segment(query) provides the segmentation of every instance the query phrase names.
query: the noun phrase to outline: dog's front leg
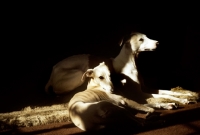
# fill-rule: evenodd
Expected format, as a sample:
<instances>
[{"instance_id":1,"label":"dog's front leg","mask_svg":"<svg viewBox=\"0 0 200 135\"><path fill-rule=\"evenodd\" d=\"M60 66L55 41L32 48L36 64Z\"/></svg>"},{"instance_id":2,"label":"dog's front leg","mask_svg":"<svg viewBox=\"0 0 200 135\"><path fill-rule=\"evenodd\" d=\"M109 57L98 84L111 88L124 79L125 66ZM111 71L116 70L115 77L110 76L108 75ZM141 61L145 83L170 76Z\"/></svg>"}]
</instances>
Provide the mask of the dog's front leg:
<instances>
[{"instance_id":1,"label":"dog's front leg","mask_svg":"<svg viewBox=\"0 0 200 135\"><path fill-rule=\"evenodd\" d=\"M139 111L150 112L150 113L154 112L154 109L150 107L145 106L134 101L119 95L113 94L108 94L109 98L112 99L112 102L118 105L120 105L128 107Z\"/></svg>"},{"instance_id":2,"label":"dog's front leg","mask_svg":"<svg viewBox=\"0 0 200 135\"><path fill-rule=\"evenodd\" d=\"M175 92L168 90L160 90L159 89L158 94L165 95L179 96L193 96L189 93L183 93Z\"/></svg>"},{"instance_id":3,"label":"dog's front leg","mask_svg":"<svg viewBox=\"0 0 200 135\"><path fill-rule=\"evenodd\" d=\"M161 109L165 109L170 110L175 109L179 106L175 103L152 103L148 104L144 104L144 105L149 107Z\"/></svg>"},{"instance_id":4,"label":"dog's front leg","mask_svg":"<svg viewBox=\"0 0 200 135\"><path fill-rule=\"evenodd\" d=\"M154 112L154 109L150 107L145 106L134 101L126 98L123 98L121 102L123 106L124 105L127 106L133 109L135 109L140 111L149 112L147 113L151 112L150 113Z\"/></svg>"},{"instance_id":5,"label":"dog's front leg","mask_svg":"<svg viewBox=\"0 0 200 135\"><path fill-rule=\"evenodd\" d=\"M161 95L157 94L153 94L151 95L155 98L161 98L168 99L170 101L174 101L179 102L179 103L184 105L189 103L190 102L186 99L178 98L168 95Z\"/></svg>"}]
</instances>

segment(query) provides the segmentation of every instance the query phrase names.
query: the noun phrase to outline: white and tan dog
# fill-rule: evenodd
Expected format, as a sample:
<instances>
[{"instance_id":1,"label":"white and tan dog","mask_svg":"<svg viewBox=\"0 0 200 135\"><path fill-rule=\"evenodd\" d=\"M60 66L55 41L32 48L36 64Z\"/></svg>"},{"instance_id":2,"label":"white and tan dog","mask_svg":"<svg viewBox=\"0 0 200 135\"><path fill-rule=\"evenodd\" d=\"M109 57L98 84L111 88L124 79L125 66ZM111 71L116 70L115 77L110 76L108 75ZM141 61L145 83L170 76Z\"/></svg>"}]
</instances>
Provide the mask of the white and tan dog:
<instances>
[{"instance_id":1,"label":"white and tan dog","mask_svg":"<svg viewBox=\"0 0 200 135\"><path fill-rule=\"evenodd\" d=\"M117 57L112 60L99 57L92 56L87 54L71 56L61 61L54 66L49 80L46 85L45 89L48 93L50 86L56 94L60 94L69 92L80 86L85 82L80 80L82 76L89 68L93 68L103 61L107 61L112 64L115 71L116 72L124 76L118 79L122 81L123 85L124 84L121 88L121 94L128 98L144 104L148 103L153 107L158 108L173 109L177 105L174 103L186 104L190 102L189 98L194 100L195 102L198 98L198 94L190 91L183 94L179 92L172 91L166 90L158 90L158 94L150 94L142 92L145 88L143 84L136 65L136 58L138 54L142 51L150 51L155 50L158 44L158 41L150 39L144 34L136 32L131 33L131 34L124 38L121 44L122 48L120 52ZM167 104L165 99L163 104L156 102L158 101L153 102L148 100L150 98L157 98L168 99ZM179 97L172 96L177 94ZM184 97L185 98L179 98Z\"/></svg>"},{"instance_id":2,"label":"white and tan dog","mask_svg":"<svg viewBox=\"0 0 200 135\"><path fill-rule=\"evenodd\" d=\"M125 109L127 107L135 110L142 111L150 113L154 111L154 109L143 105L139 104L136 102L115 94L112 94L113 88L113 87L110 76L110 71L106 64L103 62L93 69L89 69L83 74L83 78L85 78L85 76L90 78L88 85L86 90L78 93L73 96L68 105L69 114L70 118L75 125L81 129L85 131L92 130L97 130L105 127L120 121L120 119L127 118L131 120L138 125L144 125L143 121L139 120L139 118L135 117L132 113Z\"/></svg>"},{"instance_id":3,"label":"white and tan dog","mask_svg":"<svg viewBox=\"0 0 200 135\"><path fill-rule=\"evenodd\" d=\"M123 88L122 93L127 97L136 101L140 103L149 103L151 107L159 108L159 106L162 108L171 109L177 106L172 102L175 102L181 104L187 104L190 102L196 102L199 98L197 93L190 91L185 91L183 92L179 91L159 90L158 89L158 94L151 94L145 93L143 92L145 88L146 88L140 75L137 68L136 61L137 56L140 52L145 51L151 51L156 49L158 44L158 41L149 39L146 35L139 33L133 33L124 38L124 39L121 44L123 46L120 53L119 54L114 60L113 58L113 66L116 72L124 75L124 85L128 85L125 83L129 83L127 88ZM162 101L170 103L168 105L152 102L154 100L147 100L150 98L158 98L165 99Z\"/></svg>"}]
</instances>

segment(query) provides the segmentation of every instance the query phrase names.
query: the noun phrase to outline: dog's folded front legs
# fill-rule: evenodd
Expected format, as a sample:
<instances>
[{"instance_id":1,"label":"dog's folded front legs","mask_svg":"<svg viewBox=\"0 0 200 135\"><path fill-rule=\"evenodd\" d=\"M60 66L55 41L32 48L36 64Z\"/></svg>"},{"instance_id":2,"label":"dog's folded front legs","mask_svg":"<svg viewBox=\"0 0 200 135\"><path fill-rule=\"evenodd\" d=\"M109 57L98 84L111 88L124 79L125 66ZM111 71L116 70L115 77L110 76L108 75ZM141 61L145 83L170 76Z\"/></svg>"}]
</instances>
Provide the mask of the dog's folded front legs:
<instances>
[{"instance_id":1,"label":"dog's folded front legs","mask_svg":"<svg viewBox=\"0 0 200 135\"><path fill-rule=\"evenodd\" d=\"M146 106L154 108L163 109L171 110L176 108L179 106L175 103L150 103L148 104L143 104Z\"/></svg>"},{"instance_id":2,"label":"dog's folded front legs","mask_svg":"<svg viewBox=\"0 0 200 135\"><path fill-rule=\"evenodd\" d=\"M134 109L140 111L149 112L147 113L151 112L150 113L154 112L154 109L150 107L145 106L134 101L123 97L115 94L109 94L110 99L113 99L116 104L129 107L129 108Z\"/></svg>"},{"instance_id":3,"label":"dog's folded front legs","mask_svg":"<svg viewBox=\"0 0 200 135\"><path fill-rule=\"evenodd\" d=\"M126 122L124 121L128 121L135 125L140 126L144 126L145 124L145 120L143 119L141 119L135 116L135 114L130 111L129 111L124 107L116 105L108 101L102 101L97 104L96 109L97 115L100 117L96 117L96 120L94 121L98 122L98 124L102 123L106 127L113 126L113 124L119 123L117 124L123 123L125 124ZM98 119L99 118L101 119Z\"/></svg>"}]
</instances>

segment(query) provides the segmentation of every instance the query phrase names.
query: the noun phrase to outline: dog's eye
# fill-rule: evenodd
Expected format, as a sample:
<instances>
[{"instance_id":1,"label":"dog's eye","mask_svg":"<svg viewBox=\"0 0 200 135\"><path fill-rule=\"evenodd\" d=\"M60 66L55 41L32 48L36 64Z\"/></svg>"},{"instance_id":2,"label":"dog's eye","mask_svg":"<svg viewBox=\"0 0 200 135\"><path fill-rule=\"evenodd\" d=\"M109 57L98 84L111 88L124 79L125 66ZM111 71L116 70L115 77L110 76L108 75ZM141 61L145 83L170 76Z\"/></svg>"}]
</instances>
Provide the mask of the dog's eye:
<instances>
[{"instance_id":1,"label":"dog's eye","mask_svg":"<svg viewBox=\"0 0 200 135\"><path fill-rule=\"evenodd\" d=\"M100 78L101 80L105 78L103 76L99 76L99 80Z\"/></svg>"},{"instance_id":2,"label":"dog's eye","mask_svg":"<svg viewBox=\"0 0 200 135\"><path fill-rule=\"evenodd\" d=\"M139 41L144 41L144 39L142 38L140 38Z\"/></svg>"}]
</instances>

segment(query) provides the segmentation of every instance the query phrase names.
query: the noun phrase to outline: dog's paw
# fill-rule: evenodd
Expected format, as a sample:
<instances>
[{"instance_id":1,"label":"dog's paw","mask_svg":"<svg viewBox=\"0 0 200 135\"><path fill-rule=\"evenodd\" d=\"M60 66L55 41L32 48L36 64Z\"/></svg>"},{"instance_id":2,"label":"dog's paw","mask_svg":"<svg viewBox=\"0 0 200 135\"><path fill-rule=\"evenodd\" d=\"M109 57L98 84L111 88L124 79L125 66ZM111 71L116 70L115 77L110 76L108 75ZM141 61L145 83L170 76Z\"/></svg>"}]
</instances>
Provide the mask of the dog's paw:
<instances>
[{"instance_id":1,"label":"dog's paw","mask_svg":"<svg viewBox=\"0 0 200 135\"><path fill-rule=\"evenodd\" d=\"M147 112L149 113L153 113L155 110L153 108L149 107L148 108Z\"/></svg>"},{"instance_id":2,"label":"dog's paw","mask_svg":"<svg viewBox=\"0 0 200 135\"><path fill-rule=\"evenodd\" d=\"M170 110L178 108L178 104L174 103L168 103L164 106L162 107L165 109Z\"/></svg>"},{"instance_id":3,"label":"dog's paw","mask_svg":"<svg viewBox=\"0 0 200 135\"><path fill-rule=\"evenodd\" d=\"M197 101L193 100L194 101L189 101L189 104L197 104Z\"/></svg>"},{"instance_id":4,"label":"dog's paw","mask_svg":"<svg viewBox=\"0 0 200 135\"><path fill-rule=\"evenodd\" d=\"M180 102L181 104L186 105L190 103L191 102L187 100L189 99L181 99Z\"/></svg>"}]
</instances>

